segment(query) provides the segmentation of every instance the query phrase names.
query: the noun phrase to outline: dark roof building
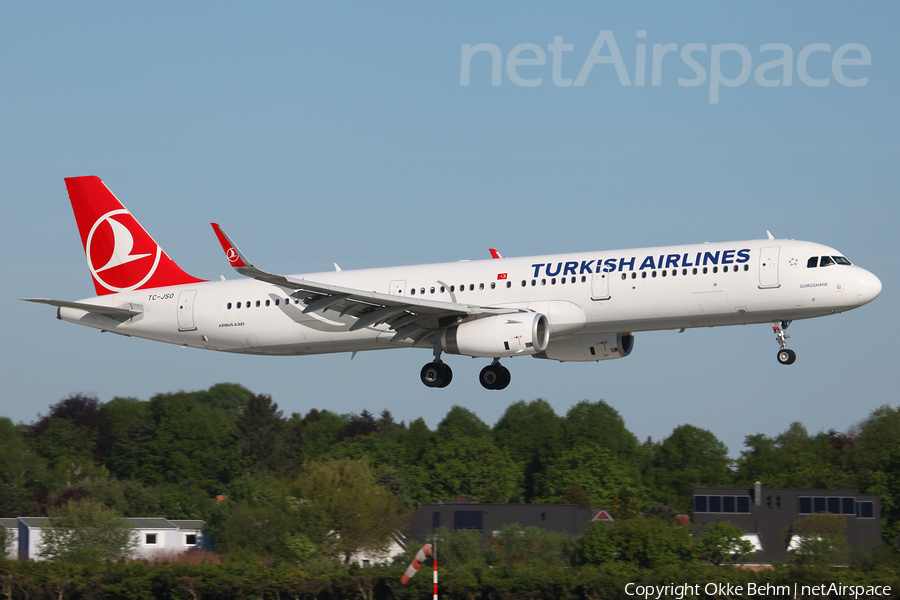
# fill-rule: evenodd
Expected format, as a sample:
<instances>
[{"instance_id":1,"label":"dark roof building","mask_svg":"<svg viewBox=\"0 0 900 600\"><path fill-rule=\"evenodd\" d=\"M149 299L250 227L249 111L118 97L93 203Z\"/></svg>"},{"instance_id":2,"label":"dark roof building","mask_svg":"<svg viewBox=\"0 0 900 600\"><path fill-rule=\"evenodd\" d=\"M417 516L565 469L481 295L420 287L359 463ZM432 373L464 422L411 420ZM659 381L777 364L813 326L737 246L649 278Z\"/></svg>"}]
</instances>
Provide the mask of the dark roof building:
<instances>
[{"instance_id":1,"label":"dark roof building","mask_svg":"<svg viewBox=\"0 0 900 600\"><path fill-rule=\"evenodd\" d=\"M410 516L406 533L410 539L417 539L422 542L437 528L444 527L452 531L469 529L480 532L486 539L507 525L517 523L524 527L534 526L571 535L581 535L586 532L591 522L601 511L581 508L573 504L508 504L452 502L422 505Z\"/></svg>"},{"instance_id":2,"label":"dark roof building","mask_svg":"<svg viewBox=\"0 0 900 600\"><path fill-rule=\"evenodd\" d=\"M880 501L879 495L857 494L854 490L770 489L757 484L752 488L693 488L694 523L697 527L695 535L700 536L707 526L724 520L748 532L747 537L757 549L749 562L767 564L777 561L785 562L799 541L791 532L791 526L797 521L816 514L830 514L842 516L846 522L844 533L850 548L867 548L881 540Z\"/></svg>"}]
</instances>

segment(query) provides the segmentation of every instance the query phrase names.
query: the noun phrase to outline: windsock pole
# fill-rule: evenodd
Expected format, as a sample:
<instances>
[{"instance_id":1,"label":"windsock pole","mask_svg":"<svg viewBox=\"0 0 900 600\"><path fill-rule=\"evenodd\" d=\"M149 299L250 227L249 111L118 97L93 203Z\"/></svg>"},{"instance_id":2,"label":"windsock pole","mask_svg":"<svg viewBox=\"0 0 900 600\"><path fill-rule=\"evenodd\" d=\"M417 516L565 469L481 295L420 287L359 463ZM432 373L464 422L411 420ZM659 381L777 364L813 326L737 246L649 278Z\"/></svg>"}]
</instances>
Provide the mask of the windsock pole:
<instances>
[{"instance_id":1,"label":"windsock pole","mask_svg":"<svg viewBox=\"0 0 900 600\"><path fill-rule=\"evenodd\" d=\"M436 544L432 547L433 563L433 600L438 600L438 563L436 553Z\"/></svg>"}]
</instances>

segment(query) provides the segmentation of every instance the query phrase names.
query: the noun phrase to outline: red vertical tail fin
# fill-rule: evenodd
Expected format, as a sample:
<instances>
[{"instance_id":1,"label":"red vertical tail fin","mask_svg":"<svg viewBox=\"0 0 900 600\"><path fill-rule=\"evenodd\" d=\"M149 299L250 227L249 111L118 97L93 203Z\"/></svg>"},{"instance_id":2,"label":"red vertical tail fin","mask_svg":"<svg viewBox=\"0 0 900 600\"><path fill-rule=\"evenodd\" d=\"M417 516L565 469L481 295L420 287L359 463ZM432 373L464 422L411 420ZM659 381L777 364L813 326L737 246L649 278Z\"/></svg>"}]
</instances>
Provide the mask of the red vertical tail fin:
<instances>
[{"instance_id":1,"label":"red vertical tail fin","mask_svg":"<svg viewBox=\"0 0 900 600\"><path fill-rule=\"evenodd\" d=\"M81 237L89 269L98 295L134 290L192 283L204 281L186 273L170 258L105 185L100 178L93 176L65 178L67 189Z\"/></svg>"}]
</instances>

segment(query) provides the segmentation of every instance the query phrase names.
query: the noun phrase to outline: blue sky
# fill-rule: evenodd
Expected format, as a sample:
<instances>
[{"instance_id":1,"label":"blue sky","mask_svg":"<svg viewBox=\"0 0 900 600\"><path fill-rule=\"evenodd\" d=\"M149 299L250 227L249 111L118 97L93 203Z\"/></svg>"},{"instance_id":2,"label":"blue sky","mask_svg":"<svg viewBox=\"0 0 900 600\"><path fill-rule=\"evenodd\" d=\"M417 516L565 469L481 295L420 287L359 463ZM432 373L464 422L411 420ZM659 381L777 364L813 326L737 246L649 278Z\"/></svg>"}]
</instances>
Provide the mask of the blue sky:
<instances>
[{"instance_id":1,"label":"blue sky","mask_svg":"<svg viewBox=\"0 0 900 600\"><path fill-rule=\"evenodd\" d=\"M799 420L812 431L849 428L878 406L898 403L896 280L900 277L898 90L897 6L822 2L805 6L780 3L454 3L436 7L419 3L47 3L0 6L0 174L2 178L3 324L1 415L27 422L73 391L146 399L158 392L201 389L232 380L273 398L287 414L321 407L341 412L391 410L397 419L424 418L432 428L457 403L492 424L512 401L543 397L561 414L581 399L606 399L639 438L663 439L681 422L712 430L737 456L748 433L777 434ZM794 323L789 331L799 360L789 369L776 363L774 338L768 325L639 334L631 357L597 364L560 364L526 358L508 361L514 382L503 392L486 392L475 381L483 361L451 356L454 384L443 390L426 389L417 376L430 352L410 350L294 358L231 356L113 336L55 320L53 309L19 302L18 297L83 298L94 294L62 178L98 174L185 271L206 279L233 276L208 224L217 220L258 266L285 274L381 266L486 258L489 246L513 256L765 237L765 233L829 244L880 277L885 289L875 303L843 315ZM622 85L614 64L595 63L583 85L555 86L550 46L558 35L573 49L562 53L560 77L576 80L602 31L611 31L631 86ZM754 70L782 54L760 48L775 43L790 47L792 86L762 87ZM491 85L490 53L473 56L469 86L460 85L462 45L493 44L502 52L500 86ZM512 49L522 44L538 45L546 64L514 66L513 74L542 83L528 88L513 83L506 66ZM866 47L871 65L842 65L840 73L865 85L841 86L834 74L835 53L848 43ZM743 63L735 44L747 49L750 70L746 82L718 89L718 103L710 103L713 47L719 48L721 79L739 81ZM688 43L706 46L691 55L705 72L705 83L690 88L677 82L697 77L680 53ZM801 52L812 44L829 45L803 59L810 78L829 82L820 88L802 83L797 67ZM662 57L659 86L651 85L653 44L677 46ZM646 85L635 85L638 43L646 46ZM780 79L783 70L767 70L765 79ZM538 56L526 48L519 59Z\"/></svg>"}]
</instances>

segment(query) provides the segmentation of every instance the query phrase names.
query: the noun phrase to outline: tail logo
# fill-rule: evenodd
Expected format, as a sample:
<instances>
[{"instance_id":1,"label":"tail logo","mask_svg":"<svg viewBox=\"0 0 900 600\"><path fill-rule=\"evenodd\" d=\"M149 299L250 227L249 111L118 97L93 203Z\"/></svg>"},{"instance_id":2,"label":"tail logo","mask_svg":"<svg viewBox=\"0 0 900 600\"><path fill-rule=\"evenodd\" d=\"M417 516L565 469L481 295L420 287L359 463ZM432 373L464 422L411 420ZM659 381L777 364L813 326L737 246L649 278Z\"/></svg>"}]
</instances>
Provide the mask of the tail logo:
<instances>
[{"instance_id":1,"label":"tail logo","mask_svg":"<svg viewBox=\"0 0 900 600\"><path fill-rule=\"evenodd\" d=\"M126 209L117 209L102 215L91 227L85 246L88 265L94 279L105 288L113 292L131 291L140 287L150 279L158 267L162 253L161 249L156 243L143 229Z\"/></svg>"},{"instance_id":2,"label":"tail logo","mask_svg":"<svg viewBox=\"0 0 900 600\"><path fill-rule=\"evenodd\" d=\"M229 261L233 263L237 261L239 257L235 249L232 247L227 250L226 254Z\"/></svg>"}]
</instances>

